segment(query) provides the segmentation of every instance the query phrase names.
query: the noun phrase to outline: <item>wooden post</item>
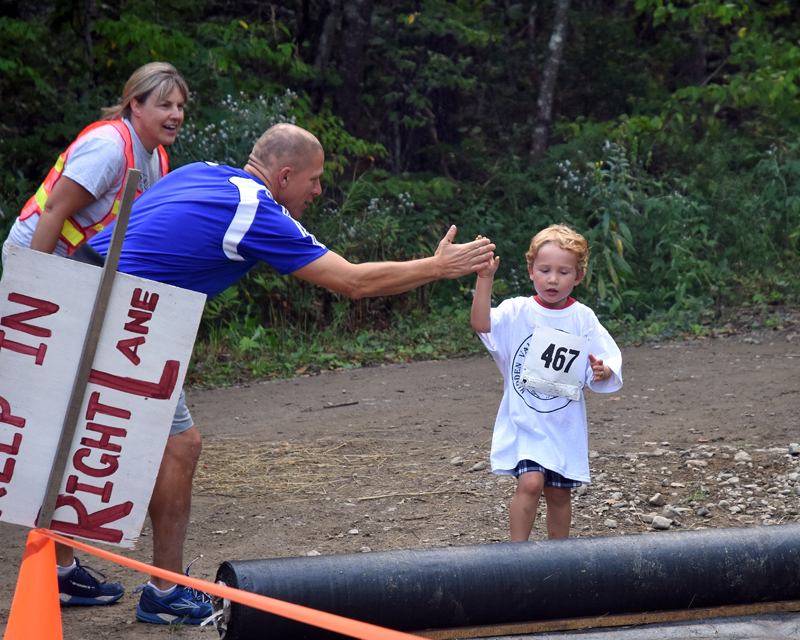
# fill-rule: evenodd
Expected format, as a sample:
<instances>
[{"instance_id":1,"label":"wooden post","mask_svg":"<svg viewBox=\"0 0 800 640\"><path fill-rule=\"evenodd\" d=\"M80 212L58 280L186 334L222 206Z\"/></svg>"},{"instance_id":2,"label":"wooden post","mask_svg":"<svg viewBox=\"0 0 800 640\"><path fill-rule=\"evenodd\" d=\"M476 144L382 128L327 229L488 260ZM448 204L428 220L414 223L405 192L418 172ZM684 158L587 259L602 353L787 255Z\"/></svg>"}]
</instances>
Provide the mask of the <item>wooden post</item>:
<instances>
[{"instance_id":1,"label":"wooden post","mask_svg":"<svg viewBox=\"0 0 800 640\"><path fill-rule=\"evenodd\" d=\"M58 450L50 476L47 490L38 521L38 527L49 528L55 511L55 507L73 439L79 420L89 378L114 281L125 234L136 193L141 172L135 169L128 169L113 232L88 331L86 337L77 376L74 382L71 400L59 441Z\"/></svg>"}]
</instances>

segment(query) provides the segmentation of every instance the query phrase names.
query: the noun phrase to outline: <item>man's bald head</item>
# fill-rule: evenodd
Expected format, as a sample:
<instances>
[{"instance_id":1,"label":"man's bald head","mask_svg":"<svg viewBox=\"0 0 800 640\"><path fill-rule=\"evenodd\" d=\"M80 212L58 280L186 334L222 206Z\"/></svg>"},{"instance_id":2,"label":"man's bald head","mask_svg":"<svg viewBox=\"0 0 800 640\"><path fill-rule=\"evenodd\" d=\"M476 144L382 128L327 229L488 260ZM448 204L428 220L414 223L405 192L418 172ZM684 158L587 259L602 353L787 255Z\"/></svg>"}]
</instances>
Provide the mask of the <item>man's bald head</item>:
<instances>
[{"instance_id":1,"label":"man's bald head","mask_svg":"<svg viewBox=\"0 0 800 640\"><path fill-rule=\"evenodd\" d=\"M322 150L321 144L313 134L295 125L287 123L279 123L269 128L259 139L254 146L249 163L258 166L268 174L287 166L297 170L304 170L308 163L317 157Z\"/></svg>"},{"instance_id":2,"label":"man's bald head","mask_svg":"<svg viewBox=\"0 0 800 640\"><path fill-rule=\"evenodd\" d=\"M312 201L322 193L320 179L324 171L324 152L320 143L314 135L299 127L285 122L269 128L256 143L244 170L262 181L269 191L275 202L286 208L294 219L299 219L302 213Z\"/></svg>"}]
</instances>

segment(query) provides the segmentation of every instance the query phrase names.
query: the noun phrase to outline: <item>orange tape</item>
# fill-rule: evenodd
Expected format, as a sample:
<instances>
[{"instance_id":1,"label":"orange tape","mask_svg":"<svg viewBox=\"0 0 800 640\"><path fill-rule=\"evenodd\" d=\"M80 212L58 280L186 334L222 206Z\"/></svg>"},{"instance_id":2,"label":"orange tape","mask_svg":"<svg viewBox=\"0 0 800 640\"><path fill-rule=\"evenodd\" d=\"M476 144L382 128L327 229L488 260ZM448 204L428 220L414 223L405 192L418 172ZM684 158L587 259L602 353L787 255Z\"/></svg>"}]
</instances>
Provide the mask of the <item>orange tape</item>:
<instances>
[{"instance_id":1,"label":"orange tape","mask_svg":"<svg viewBox=\"0 0 800 640\"><path fill-rule=\"evenodd\" d=\"M363 640L419 640L419 636L412 635L287 602L202 580L162 569L109 552L59 535L47 529L36 529L43 535L57 542L122 565L143 573L152 575L171 581L260 610Z\"/></svg>"}]
</instances>

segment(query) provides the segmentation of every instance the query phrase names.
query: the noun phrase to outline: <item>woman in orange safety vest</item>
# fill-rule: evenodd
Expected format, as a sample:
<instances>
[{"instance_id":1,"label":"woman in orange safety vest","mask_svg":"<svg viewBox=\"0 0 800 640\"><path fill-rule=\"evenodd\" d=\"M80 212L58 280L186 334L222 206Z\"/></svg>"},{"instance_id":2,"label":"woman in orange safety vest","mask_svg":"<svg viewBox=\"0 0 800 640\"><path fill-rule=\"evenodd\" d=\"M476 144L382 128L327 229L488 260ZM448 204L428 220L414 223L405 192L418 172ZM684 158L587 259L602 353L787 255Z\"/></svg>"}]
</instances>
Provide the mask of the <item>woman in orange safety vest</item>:
<instances>
[{"instance_id":1,"label":"woman in orange safety vest","mask_svg":"<svg viewBox=\"0 0 800 640\"><path fill-rule=\"evenodd\" d=\"M169 168L164 145L173 144L184 118L184 107L188 99L188 84L171 64L154 61L137 69L127 82L121 99L115 107L104 109L105 119L89 125L61 155L37 191L28 201L12 227L3 246L3 263L11 244L63 256L72 254L80 245L113 221L116 216L127 168L135 168L142 171L137 190L137 196L165 175Z\"/></svg>"},{"instance_id":2,"label":"woman in orange safety vest","mask_svg":"<svg viewBox=\"0 0 800 640\"><path fill-rule=\"evenodd\" d=\"M114 220L119 204L128 167L141 170L137 196L168 172L167 156L163 146L174 143L184 118L184 108L189 96L188 84L172 65L160 61L141 66L128 80L119 103L114 107L103 110L105 119L88 126L60 156L40 187L26 204L11 229L2 249L3 263L12 244L62 256L73 254L76 248ZM104 605L116 601L125 593L121 584L99 580L80 565L71 547L56 543L56 557L61 605Z\"/></svg>"}]
</instances>

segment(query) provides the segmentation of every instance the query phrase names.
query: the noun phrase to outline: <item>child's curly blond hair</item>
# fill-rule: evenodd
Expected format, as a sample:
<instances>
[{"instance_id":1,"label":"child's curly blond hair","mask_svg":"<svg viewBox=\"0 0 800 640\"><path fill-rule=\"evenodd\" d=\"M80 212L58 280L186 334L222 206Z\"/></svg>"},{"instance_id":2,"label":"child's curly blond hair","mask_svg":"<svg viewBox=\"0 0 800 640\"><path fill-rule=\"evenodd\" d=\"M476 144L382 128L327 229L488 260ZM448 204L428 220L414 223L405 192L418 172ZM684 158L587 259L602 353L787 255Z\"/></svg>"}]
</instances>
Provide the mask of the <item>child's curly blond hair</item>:
<instances>
[{"instance_id":1,"label":"child's curly blond hair","mask_svg":"<svg viewBox=\"0 0 800 640\"><path fill-rule=\"evenodd\" d=\"M562 249L567 250L574 254L576 259L577 275L582 278L585 274L588 265L589 253L588 243L585 238L580 234L563 224L554 224L541 231L533 237L526 256L528 268L532 268L534 261L541 247L547 244L552 244Z\"/></svg>"}]
</instances>

